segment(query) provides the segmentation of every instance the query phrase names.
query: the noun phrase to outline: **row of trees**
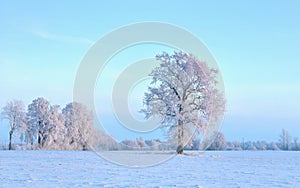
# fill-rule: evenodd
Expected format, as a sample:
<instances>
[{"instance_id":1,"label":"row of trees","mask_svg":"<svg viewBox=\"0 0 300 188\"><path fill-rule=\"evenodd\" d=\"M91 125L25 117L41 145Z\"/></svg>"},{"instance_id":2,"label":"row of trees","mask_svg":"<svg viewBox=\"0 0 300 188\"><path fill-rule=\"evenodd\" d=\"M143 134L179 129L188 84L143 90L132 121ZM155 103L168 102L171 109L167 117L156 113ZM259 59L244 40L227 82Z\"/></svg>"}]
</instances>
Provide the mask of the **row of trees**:
<instances>
[{"instance_id":1,"label":"row of trees","mask_svg":"<svg viewBox=\"0 0 300 188\"><path fill-rule=\"evenodd\" d=\"M290 150L299 151L300 149L300 143L299 143L297 138L292 139L292 137L288 131L284 129L283 128L278 141L279 142L255 141L246 141L245 143L244 139L241 143L240 141L227 142L223 133L218 132L217 135L212 143L208 148L208 150L286 150L284 151Z\"/></svg>"},{"instance_id":2,"label":"row of trees","mask_svg":"<svg viewBox=\"0 0 300 188\"><path fill-rule=\"evenodd\" d=\"M140 138L134 140L126 139L119 143L111 137L104 133L100 134L93 126L93 114L82 104L74 102L68 104L62 109L57 105L51 105L50 102L43 98L37 98L29 104L26 111L22 101L16 100L8 102L1 112L1 117L9 122L9 149L13 149L12 141L14 137L20 138L23 148L28 149L76 149L82 150L89 149L89 144L95 144L96 149L107 150L165 150L176 149L177 143L164 142L157 139L147 140ZM187 150L202 150L206 149L211 150L300 150L300 144L297 138L292 139L292 137L288 131L283 129L277 142L256 141L238 142L240 141L227 142L223 133L219 132L215 132L211 140L208 139L201 142L197 139L193 139L183 148Z\"/></svg>"},{"instance_id":3,"label":"row of trees","mask_svg":"<svg viewBox=\"0 0 300 188\"><path fill-rule=\"evenodd\" d=\"M104 150L172 150L176 149L177 145L178 144L169 144L168 142L162 141L158 139L152 139L146 140L143 138L138 138L134 140L130 139L124 139L123 141L119 142L118 142L108 135L102 133L100 141L98 144L100 145L95 149Z\"/></svg>"},{"instance_id":4,"label":"row of trees","mask_svg":"<svg viewBox=\"0 0 300 188\"><path fill-rule=\"evenodd\" d=\"M8 102L1 112L1 117L9 122L9 149L13 149L12 141L14 137L19 137L22 143L26 143L31 149L84 149L82 150L88 149L88 143L97 137L95 135L96 132L93 126L93 122L94 118L92 112L87 109L87 107L82 104L74 102L68 104L61 110L60 105L51 105L50 102L43 98L37 98L29 104L25 112L25 107L23 102L19 100L15 100Z\"/></svg>"}]
</instances>

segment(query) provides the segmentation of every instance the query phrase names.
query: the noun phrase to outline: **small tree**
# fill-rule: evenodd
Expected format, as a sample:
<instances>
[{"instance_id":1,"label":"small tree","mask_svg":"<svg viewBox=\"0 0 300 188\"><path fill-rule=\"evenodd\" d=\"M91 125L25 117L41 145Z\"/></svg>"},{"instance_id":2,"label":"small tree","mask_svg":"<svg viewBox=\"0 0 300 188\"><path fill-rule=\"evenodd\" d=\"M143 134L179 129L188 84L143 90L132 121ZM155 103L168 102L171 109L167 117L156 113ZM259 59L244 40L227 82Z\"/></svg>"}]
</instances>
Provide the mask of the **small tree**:
<instances>
[{"instance_id":1,"label":"small tree","mask_svg":"<svg viewBox=\"0 0 300 188\"><path fill-rule=\"evenodd\" d=\"M224 134L220 132L215 132L215 138L214 140L208 148L208 150L222 150L226 149L227 144L226 141Z\"/></svg>"},{"instance_id":2,"label":"small tree","mask_svg":"<svg viewBox=\"0 0 300 188\"><path fill-rule=\"evenodd\" d=\"M268 144L268 148L266 149L271 150L280 150L280 148L279 148L277 143L273 142L272 142Z\"/></svg>"},{"instance_id":3,"label":"small tree","mask_svg":"<svg viewBox=\"0 0 300 188\"><path fill-rule=\"evenodd\" d=\"M24 128L25 124L25 114L24 105L22 101L18 100L14 100L7 103L5 107L4 106L1 113L1 117L9 121L9 129L10 127L9 134L9 150L13 149L12 148L12 138L15 131L21 130Z\"/></svg>"},{"instance_id":4,"label":"small tree","mask_svg":"<svg viewBox=\"0 0 300 188\"><path fill-rule=\"evenodd\" d=\"M152 77L152 81L147 93L145 93L144 103L147 108L142 110L142 111L147 119L153 116L159 117L162 119L161 128L167 129L169 136L177 141L177 153L182 155L184 146L185 146L194 134L194 133L199 134L210 128L209 125L214 121L218 122L220 117L225 112L225 102L223 94L218 90L216 78L218 74L217 70L209 68L206 63L200 61L191 54L187 54L182 52L176 52L172 55L165 53L156 56L156 59L160 61L160 65L154 69L150 75Z\"/></svg>"},{"instance_id":5,"label":"small tree","mask_svg":"<svg viewBox=\"0 0 300 188\"><path fill-rule=\"evenodd\" d=\"M291 140L291 136L289 132L287 130L283 129L282 128L282 133L281 133L279 141L280 143L280 148L283 150L289 150L290 148Z\"/></svg>"},{"instance_id":6,"label":"small tree","mask_svg":"<svg viewBox=\"0 0 300 188\"><path fill-rule=\"evenodd\" d=\"M293 150L297 151L300 150L300 147L298 142L298 138L296 137L295 136L293 146Z\"/></svg>"}]
</instances>

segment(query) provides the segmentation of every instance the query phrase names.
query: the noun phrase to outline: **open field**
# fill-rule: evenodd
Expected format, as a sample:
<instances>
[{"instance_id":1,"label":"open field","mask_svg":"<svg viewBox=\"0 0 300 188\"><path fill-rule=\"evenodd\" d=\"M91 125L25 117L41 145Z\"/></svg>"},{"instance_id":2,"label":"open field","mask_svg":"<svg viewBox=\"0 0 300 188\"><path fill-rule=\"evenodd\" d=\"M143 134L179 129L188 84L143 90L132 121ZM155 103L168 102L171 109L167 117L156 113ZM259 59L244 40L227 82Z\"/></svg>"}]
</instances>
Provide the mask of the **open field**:
<instances>
[{"instance_id":1,"label":"open field","mask_svg":"<svg viewBox=\"0 0 300 188\"><path fill-rule=\"evenodd\" d=\"M197 156L175 156L166 162L153 166L145 168L129 168L122 166L113 164L101 158L93 152L89 151L0 151L0 187L89 187L93 186L100 187L171 187L175 186L182 187L300 187L300 152L264 151L237 151L207 152L201 153Z\"/></svg>"}]
</instances>

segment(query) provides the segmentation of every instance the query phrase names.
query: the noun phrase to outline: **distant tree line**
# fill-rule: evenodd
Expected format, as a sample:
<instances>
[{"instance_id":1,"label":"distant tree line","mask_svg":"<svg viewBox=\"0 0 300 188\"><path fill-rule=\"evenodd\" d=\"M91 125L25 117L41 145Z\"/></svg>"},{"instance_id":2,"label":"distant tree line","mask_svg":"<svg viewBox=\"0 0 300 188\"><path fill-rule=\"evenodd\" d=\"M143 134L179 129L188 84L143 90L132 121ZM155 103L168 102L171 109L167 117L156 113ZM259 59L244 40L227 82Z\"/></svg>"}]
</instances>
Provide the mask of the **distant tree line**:
<instances>
[{"instance_id":1,"label":"distant tree line","mask_svg":"<svg viewBox=\"0 0 300 188\"><path fill-rule=\"evenodd\" d=\"M288 131L284 129L282 129L282 131L277 142L271 141L273 142L261 141L243 141L245 140L239 141L226 141L224 134L218 131L214 137L214 139L207 149L208 150L283 150L287 151L289 150L300 151L300 143L298 142L298 138L296 138L296 137L292 139L292 137ZM198 147L194 149L205 149L200 147L202 146L200 145L198 146L196 142L193 144Z\"/></svg>"},{"instance_id":2,"label":"distant tree line","mask_svg":"<svg viewBox=\"0 0 300 188\"><path fill-rule=\"evenodd\" d=\"M291 137L287 130L283 129L278 141L279 142L255 141L227 141L223 133L219 132L215 132L211 139L209 139L202 141L199 139L193 139L185 146L184 150L237 150L235 151L242 150L289 150L300 151L300 144L297 138L291 139ZM162 141L158 139L146 140L142 138L134 139L126 139L118 143L107 135L103 135L101 144L102 144L103 149L108 150L165 150L176 149L177 145L174 143L166 141Z\"/></svg>"},{"instance_id":3,"label":"distant tree line","mask_svg":"<svg viewBox=\"0 0 300 188\"><path fill-rule=\"evenodd\" d=\"M103 150L175 150L177 146L175 143L171 144L165 141L162 141L158 139L153 139L145 140L144 138L130 139L125 139L120 142L118 142L108 135L104 134L102 134L100 138L99 147L96 149Z\"/></svg>"}]
</instances>

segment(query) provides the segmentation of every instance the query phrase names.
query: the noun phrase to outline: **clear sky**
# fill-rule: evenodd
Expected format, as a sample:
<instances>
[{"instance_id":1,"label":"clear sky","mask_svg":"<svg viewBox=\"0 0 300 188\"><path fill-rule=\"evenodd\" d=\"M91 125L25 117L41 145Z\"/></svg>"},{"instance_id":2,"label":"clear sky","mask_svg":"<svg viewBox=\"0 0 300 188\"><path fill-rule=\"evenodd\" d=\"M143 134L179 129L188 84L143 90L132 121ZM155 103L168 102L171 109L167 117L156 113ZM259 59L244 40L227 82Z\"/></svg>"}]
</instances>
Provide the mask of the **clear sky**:
<instances>
[{"instance_id":1,"label":"clear sky","mask_svg":"<svg viewBox=\"0 0 300 188\"><path fill-rule=\"evenodd\" d=\"M73 84L76 72L81 60L92 44L104 35L114 29L131 23L147 21L156 21L170 23L184 28L194 34L205 43L217 60L225 82L227 101L227 110L222 129L228 140L240 140L244 138L248 140L277 140L282 128L289 130L293 137L300 137L300 36L300 5L299 1L182 1L76 1L15 1L0 1L0 106L3 107L7 101L14 99L22 99L26 105L36 97L43 96L54 104L64 105L72 100ZM3 121L0 124L0 140L7 139L7 130Z\"/></svg>"}]
</instances>

